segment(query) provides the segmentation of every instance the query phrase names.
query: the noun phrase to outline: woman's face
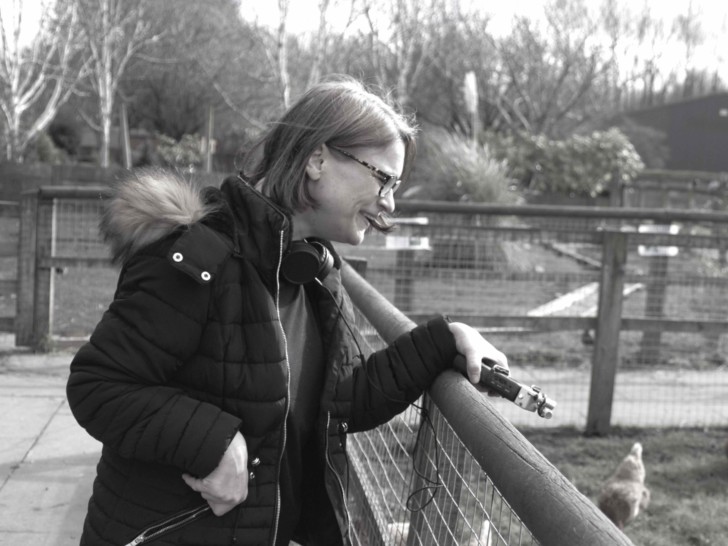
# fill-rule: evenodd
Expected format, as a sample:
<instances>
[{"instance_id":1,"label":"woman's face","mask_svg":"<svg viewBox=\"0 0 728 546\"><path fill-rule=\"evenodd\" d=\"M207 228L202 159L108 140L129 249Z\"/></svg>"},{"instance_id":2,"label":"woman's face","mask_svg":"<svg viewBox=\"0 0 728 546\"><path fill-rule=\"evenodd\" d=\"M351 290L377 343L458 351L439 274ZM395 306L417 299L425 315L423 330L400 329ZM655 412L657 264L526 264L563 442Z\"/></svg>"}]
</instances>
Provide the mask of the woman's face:
<instances>
[{"instance_id":1,"label":"woman's face","mask_svg":"<svg viewBox=\"0 0 728 546\"><path fill-rule=\"evenodd\" d=\"M354 159L345 155L323 144L310 158L307 167L309 191L318 206L296 213L293 218L294 238L317 237L333 241L354 245L360 244L371 227L370 221L383 212L393 213L395 206L393 193L380 197L381 182L371 170ZM357 158L385 173L399 177L403 171L405 158L405 147L403 142L397 141L384 148L358 148L345 150Z\"/></svg>"}]
</instances>

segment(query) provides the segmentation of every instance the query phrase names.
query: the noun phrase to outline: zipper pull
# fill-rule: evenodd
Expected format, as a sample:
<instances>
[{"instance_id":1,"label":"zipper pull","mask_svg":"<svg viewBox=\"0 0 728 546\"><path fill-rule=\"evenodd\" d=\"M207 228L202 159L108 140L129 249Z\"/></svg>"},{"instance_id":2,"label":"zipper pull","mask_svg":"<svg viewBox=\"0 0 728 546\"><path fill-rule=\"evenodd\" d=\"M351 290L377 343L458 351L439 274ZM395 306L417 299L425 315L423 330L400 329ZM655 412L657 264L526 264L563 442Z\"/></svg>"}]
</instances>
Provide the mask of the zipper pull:
<instances>
[{"instance_id":1,"label":"zipper pull","mask_svg":"<svg viewBox=\"0 0 728 546\"><path fill-rule=\"evenodd\" d=\"M138 536L130 542L124 546L136 546L146 540L145 533L146 535L146 531L144 532L143 532Z\"/></svg>"}]
</instances>

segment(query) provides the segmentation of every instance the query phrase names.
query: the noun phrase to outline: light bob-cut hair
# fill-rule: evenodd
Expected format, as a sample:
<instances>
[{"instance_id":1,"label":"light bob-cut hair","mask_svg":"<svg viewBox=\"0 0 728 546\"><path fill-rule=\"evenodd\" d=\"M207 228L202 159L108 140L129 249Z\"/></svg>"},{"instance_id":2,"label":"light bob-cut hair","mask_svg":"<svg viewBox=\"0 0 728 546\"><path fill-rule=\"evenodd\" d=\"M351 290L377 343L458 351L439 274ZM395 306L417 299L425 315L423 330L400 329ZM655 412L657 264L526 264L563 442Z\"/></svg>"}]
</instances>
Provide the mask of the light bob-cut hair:
<instances>
[{"instance_id":1,"label":"light bob-cut hair","mask_svg":"<svg viewBox=\"0 0 728 546\"><path fill-rule=\"evenodd\" d=\"M353 78L340 76L314 85L299 98L242 159L241 177L251 184L256 186L262 179L261 192L290 213L317 205L308 190L306 164L310 156L323 144L347 150L361 147L384 148L400 139L405 147L405 160L401 178L405 181L411 169L416 150L415 142L416 126L390 104ZM381 231L391 231L392 225L384 215L380 223L374 227Z\"/></svg>"}]
</instances>

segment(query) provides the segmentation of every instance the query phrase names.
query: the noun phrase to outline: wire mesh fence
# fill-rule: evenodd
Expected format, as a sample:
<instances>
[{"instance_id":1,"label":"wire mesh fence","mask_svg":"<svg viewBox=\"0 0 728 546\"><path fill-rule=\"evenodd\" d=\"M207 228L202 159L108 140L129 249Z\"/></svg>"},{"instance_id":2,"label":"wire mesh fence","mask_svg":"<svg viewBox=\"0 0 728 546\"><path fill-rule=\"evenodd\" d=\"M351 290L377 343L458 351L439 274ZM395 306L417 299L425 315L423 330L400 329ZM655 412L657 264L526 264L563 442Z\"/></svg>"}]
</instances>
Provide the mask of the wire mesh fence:
<instances>
[{"instance_id":1,"label":"wire mesh fence","mask_svg":"<svg viewBox=\"0 0 728 546\"><path fill-rule=\"evenodd\" d=\"M349 498L356 544L493 546L500 545L536 545L537 541L504 499L493 483L459 440L440 413L434 410L430 423L421 425L423 431L418 439L419 426L409 428L400 418L373 431L354 435L350 443L349 458L354 468L356 486L350 488Z\"/></svg>"},{"instance_id":2,"label":"wire mesh fence","mask_svg":"<svg viewBox=\"0 0 728 546\"><path fill-rule=\"evenodd\" d=\"M17 293L17 262L19 231L19 221L18 206L16 202L0 201L0 232L2 236L0 240L0 331L12 331L14 319Z\"/></svg>"},{"instance_id":3,"label":"wire mesh fence","mask_svg":"<svg viewBox=\"0 0 728 546\"><path fill-rule=\"evenodd\" d=\"M519 518L431 400L425 396L395 419L371 431L351 435L348 447L348 457L353 469L349 490L349 503L355 545L451 545L476 546L537 545L537 541ZM364 316L357 313L357 330L364 333L372 349L383 347L384 343Z\"/></svg>"},{"instance_id":4,"label":"wire mesh fence","mask_svg":"<svg viewBox=\"0 0 728 546\"><path fill-rule=\"evenodd\" d=\"M724 426L728 421L728 409L720 403L728 394L728 269L726 262L728 216L673 212L625 211L594 209L587 213L545 207L522 216L515 208L494 207L476 214L471 207L419 211L416 204L403 204L406 209L397 237L373 235L363 247L341 249L343 253L366 261L366 279L415 322L439 312L478 326L491 341L508 355L512 367L520 374L544 387L559 403L559 417L548 424L584 426L595 341L605 232L625 233L627 242L618 368L612 424L647 426ZM528 425L530 416L504 407L517 425Z\"/></svg>"},{"instance_id":5,"label":"wire mesh fence","mask_svg":"<svg viewBox=\"0 0 728 546\"><path fill-rule=\"evenodd\" d=\"M465 318L481 328L512 357L515 372L524 383L533 376L540 383L549 377L562 388L571 381L563 374L584 373L589 365L585 326L592 325L594 283L599 283L600 229L607 225L592 218L581 218L580 229L568 231L569 218L521 218L514 209L505 214L470 217L442 213L426 223L416 220L400 231L399 240L373 238L374 243L360 249L341 249L346 257L366 254L366 277L414 318L442 312ZM350 510L354 535L359 544L537 544L533 535L504 498L436 406L428 405L428 420L408 413L373 431L355 436L350 444ZM118 270L109 264L107 248L97 235L101 201L92 192L87 199L71 193L42 196L36 204L38 213L36 254L37 270L49 272L54 319L49 322L53 336L88 336L112 297ZM573 402L577 417L587 391L580 382L571 397L548 390L559 402L559 411ZM513 411L514 422L546 423L505 401L499 407L505 415ZM574 350L569 324L579 324L580 345ZM370 326L363 322L358 329L375 344L377 339ZM578 302L583 308L576 322L564 319ZM535 326L544 319L555 319L544 332ZM717 344L725 343L722 334L717 336Z\"/></svg>"},{"instance_id":6,"label":"wire mesh fence","mask_svg":"<svg viewBox=\"0 0 728 546\"><path fill-rule=\"evenodd\" d=\"M387 237L371 233L364 246L339 248L344 257L365 259L367 281L416 322L442 312L476 326L509 356L510 364L522 382L538 384L560 403L554 419L538 426L585 425L595 343L605 233L616 231L627 237L618 368L612 415L612 424L646 426L724 426L728 421L728 406L722 403L728 393L726 358L728 351L728 272L726 261L728 222L725 214L700 215L677 211L650 212L630 210L535 207L482 207L475 213L472 207L452 205L444 210L417 210L419 204L402 202L401 230ZM97 234L102 203L101 192L65 190L39 202L38 231L52 234L47 256L39 258L39 270L50 272L53 338L87 338L110 301L119 271L108 262L109 250ZM535 424L539 418L506 405L502 411L520 427Z\"/></svg>"}]
</instances>

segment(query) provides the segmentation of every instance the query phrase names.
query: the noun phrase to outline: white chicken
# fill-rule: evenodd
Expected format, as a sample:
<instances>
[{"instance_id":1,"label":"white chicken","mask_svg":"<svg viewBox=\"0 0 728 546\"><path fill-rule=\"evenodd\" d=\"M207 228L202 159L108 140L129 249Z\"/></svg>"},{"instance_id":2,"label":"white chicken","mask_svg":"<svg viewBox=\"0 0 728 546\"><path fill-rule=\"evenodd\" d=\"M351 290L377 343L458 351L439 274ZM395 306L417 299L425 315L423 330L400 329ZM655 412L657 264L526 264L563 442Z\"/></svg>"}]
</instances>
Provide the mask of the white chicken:
<instances>
[{"instance_id":1,"label":"white chicken","mask_svg":"<svg viewBox=\"0 0 728 546\"><path fill-rule=\"evenodd\" d=\"M598 505L602 512L621 530L638 515L641 509L647 508L650 498L650 492L645 486L646 471L642 459L642 445L638 442L632 446L629 454L623 459L615 471L602 486L598 499Z\"/></svg>"}]
</instances>

